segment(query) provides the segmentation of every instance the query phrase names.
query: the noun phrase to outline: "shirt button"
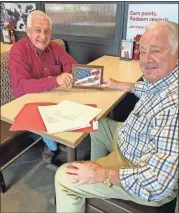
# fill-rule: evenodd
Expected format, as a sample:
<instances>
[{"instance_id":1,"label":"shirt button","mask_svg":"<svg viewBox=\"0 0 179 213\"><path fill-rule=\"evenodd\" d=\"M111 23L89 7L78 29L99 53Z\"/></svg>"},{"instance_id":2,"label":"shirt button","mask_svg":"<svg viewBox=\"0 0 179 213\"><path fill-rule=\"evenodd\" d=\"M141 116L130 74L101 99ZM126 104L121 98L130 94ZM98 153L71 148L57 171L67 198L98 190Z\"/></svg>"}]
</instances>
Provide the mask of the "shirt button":
<instances>
[{"instance_id":1,"label":"shirt button","mask_svg":"<svg viewBox=\"0 0 179 213\"><path fill-rule=\"evenodd\" d=\"M44 69L47 70L47 68Z\"/></svg>"}]
</instances>

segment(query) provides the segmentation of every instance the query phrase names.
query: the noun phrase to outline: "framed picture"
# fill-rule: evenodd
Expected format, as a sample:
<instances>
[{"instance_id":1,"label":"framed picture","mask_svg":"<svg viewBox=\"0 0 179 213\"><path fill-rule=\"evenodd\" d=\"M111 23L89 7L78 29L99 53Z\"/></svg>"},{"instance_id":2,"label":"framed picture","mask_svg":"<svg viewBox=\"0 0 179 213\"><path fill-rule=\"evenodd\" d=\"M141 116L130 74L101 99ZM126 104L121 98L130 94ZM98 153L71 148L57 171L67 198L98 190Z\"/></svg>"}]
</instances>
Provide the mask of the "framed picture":
<instances>
[{"instance_id":1,"label":"framed picture","mask_svg":"<svg viewBox=\"0 0 179 213\"><path fill-rule=\"evenodd\" d=\"M88 88L100 88L100 86L102 82L103 75L103 71L104 67L103 66L87 65L77 64L73 64L72 68L73 78L73 87Z\"/></svg>"},{"instance_id":2,"label":"framed picture","mask_svg":"<svg viewBox=\"0 0 179 213\"><path fill-rule=\"evenodd\" d=\"M12 24L15 26L15 30L18 31L25 31L25 27L27 23L27 17L29 13L37 8L38 10L37 5L40 3L33 2L35 3L29 2L22 2L10 3L3 2L5 3L1 3L1 24L3 28L5 28L7 24Z\"/></svg>"},{"instance_id":3,"label":"framed picture","mask_svg":"<svg viewBox=\"0 0 179 213\"><path fill-rule=\"evenodd\" d=\"M133 56L133 41L131 40L122 40L121 47L121 54L120 58L126 60L132 60Z\"/></svg>"},{"instance_id":4,"label":"framed picture","mask_svg":"<svg viewBox=\"0 0 179 213\"><path fill-rule=\"evenodd\" d=\"M8 29L2 29L3 42L6 43L11 43L10 33Z\"/></svg>"}]
</instances>

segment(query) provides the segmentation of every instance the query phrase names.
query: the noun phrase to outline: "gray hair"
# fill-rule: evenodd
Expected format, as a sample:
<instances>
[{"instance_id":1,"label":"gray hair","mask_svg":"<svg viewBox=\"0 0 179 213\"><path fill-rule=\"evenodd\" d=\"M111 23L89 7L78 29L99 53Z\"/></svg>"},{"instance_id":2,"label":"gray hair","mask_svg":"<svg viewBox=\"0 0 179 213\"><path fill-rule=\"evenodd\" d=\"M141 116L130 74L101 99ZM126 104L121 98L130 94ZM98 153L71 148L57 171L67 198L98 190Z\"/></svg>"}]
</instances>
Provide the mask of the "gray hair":
<instances>
[{"instance_id":1,"label":"gray hair","mask_svg":"<svg viewBox=\"0 0 179 213\"><path fill-rule=\"evenodd\" d=\"M47 14L42 11L38 10L33 10L35 11L30 12L27 18L27 27L31 28L32 26L32 19L48 19L50 23L50 27L52 28L52 23L51 19Z\"/></svg>"},{"instance_id":2,"label":"gray hair","mask_svg":"<svg viewBox=\"0 0 179 213\"><path fill-rule=\"evenodd\" d=\"M167 28L169 33L169 42L172 49L172 53L174 54L178 53L178 35L179 25L177 23L169 21L155 21L150 24L146 26L145 32L146 32L157 29L157 28L162 27L162 26Z\"/></svg>"}]
</instances>

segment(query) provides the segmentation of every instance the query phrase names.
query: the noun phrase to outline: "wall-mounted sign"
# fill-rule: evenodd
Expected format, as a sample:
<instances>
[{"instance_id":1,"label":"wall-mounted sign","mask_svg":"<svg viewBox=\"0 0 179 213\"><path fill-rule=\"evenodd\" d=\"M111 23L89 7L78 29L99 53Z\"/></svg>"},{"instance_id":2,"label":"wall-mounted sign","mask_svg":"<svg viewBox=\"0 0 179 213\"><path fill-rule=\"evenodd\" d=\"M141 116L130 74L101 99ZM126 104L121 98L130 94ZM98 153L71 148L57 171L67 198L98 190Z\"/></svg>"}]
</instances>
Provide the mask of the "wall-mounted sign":
<instances>
[{"instance_id":1,"label":"wall-mounted sign","mask_svg":"<svg viewBox=\"0 0 179 213\"><path fill-rule=\"evenodd\" d=\"M178 23L178 4L155 4L150 3L152 4L129 4L128 11L128 17L127 26L126 39L133 39L133 37L137 34L143 34L144 30L147 25L153 21L163 20L167 20L172 21Z\"/></svg>"}]
</instances>

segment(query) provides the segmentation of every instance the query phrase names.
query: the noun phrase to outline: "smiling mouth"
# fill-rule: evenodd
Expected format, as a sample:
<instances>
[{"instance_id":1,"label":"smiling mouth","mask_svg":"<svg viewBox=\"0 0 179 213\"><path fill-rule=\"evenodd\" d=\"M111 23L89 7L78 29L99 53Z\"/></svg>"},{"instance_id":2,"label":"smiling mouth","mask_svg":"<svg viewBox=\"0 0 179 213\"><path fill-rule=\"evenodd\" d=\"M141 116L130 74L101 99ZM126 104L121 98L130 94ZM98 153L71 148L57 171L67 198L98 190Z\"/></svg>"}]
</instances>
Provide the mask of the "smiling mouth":
<instances>
[{"instance_id":1,"label":"smiling mouth","mask_svg":"<svg viewBox=\"0 0 179 213\"><path fill-rule=\"evenodd\" d=\"M37 41L37 42L42 44L46 44L46 42Z\"/></svg>"},{"instance_id":2,"label":"smiling mouth","mask_svg":"<svg viewBox=\"0 0 179 213\"><path fill-rule=\"evenodd\" d=\"M148 71L156 69L158 67L146 67L144 68Z\"/></svg>"}]
</instances>

